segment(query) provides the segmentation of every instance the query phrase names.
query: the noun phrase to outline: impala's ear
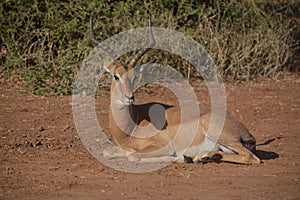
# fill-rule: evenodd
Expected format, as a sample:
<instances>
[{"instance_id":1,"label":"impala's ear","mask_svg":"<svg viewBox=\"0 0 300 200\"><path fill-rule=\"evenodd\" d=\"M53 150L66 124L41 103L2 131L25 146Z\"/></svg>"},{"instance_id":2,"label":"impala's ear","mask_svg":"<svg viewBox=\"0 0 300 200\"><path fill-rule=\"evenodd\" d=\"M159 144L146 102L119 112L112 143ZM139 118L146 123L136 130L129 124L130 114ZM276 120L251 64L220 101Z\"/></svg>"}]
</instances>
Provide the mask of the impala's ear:
<instances>
[{"instance_id":1,"label":"impala's ear","mask_svg":"<svg viewBox=\"0 0 300 200\"><path fill-rule=\"evenodd\" d=\"M138 74L142 74L142 75L150 73L150 72L152 68L153 63L149 62L148 63L138 66L135 68L135 73Z\"/></svg>"},{"instance_id":2,"label":"impala's ear","mask_svg":"<svg viewBox=\"0 0 300 200\"><path fill-rule=\"evenodd\" d=\"M105 65L103 65L103 67L105 70L107 72L111 74L111 72L109 68Z\"/></svg>"},{"instance_id":3,"label":"impala's ear","mask_svg":"<svg viewBox=\"0 0 300 200\"><path fill-rule=\"evenodd\" d=\"M113 63L110 62L105 59L103 59L103 58L100 54L99 56L99 60L100 66L102 66L104 70L112 75L114 75L115 68L113 64Z\"/></svg>"},{"instance_id":4,"label":"impala's ear","mask_svg":"<svg viewBox=\"0 0 300 200\"><path fill-rule=\"evenodd\" d=\"M116 67L112 64L108 65L104 64L103 67L105 70L105 71L109 73L113 76L115 72Z\"/></svg>"}]
</instances>

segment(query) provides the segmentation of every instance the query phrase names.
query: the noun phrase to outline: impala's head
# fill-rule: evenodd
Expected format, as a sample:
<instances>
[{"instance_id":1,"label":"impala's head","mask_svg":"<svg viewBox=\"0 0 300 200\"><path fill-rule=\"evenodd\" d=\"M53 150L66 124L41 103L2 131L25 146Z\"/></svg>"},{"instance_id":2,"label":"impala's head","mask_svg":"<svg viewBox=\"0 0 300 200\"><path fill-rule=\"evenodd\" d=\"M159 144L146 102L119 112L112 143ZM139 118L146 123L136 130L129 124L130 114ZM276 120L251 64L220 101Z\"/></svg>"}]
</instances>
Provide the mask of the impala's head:
<instances>
[{"instance_id":1,"label":"impala's head","mask_svg":"<svg viewBox=\"0 0 300 200\"><path fill-rule=\"evenodd\" d=\"M105 67L106 71L107 71L111 74L112 78L111 89L111 100L121 105L130 105L133 103L134 99L133 88L134 82L136 75L134 69L130 65L130 67L123 65L118 66L114 65L112 65L108 67Z\"/></svg>"},{"instance_id":2,"label":"impala's head","mask_svg":"<svg viewBox=\"0 0 300 200\"><path fill-rule=\"evenodd\" d=\"M90 36L91 40L110 55L115 60L112 64L104 67L106 71L110 73L112 77L111 91L111 95L112 101L116 102L123 105L131 105L134 100L133 88L134 82L136 75L134 69L139 59L148 51L155 45L155 42L152 30L150 16L149 18L149 22L148 37L149 43L145 46L133 57L128 65L123 64L115 53L109 47L104 45L95 39L93 28L93 24L92 17L90 17Z\"/></svg>"}]
</instances>

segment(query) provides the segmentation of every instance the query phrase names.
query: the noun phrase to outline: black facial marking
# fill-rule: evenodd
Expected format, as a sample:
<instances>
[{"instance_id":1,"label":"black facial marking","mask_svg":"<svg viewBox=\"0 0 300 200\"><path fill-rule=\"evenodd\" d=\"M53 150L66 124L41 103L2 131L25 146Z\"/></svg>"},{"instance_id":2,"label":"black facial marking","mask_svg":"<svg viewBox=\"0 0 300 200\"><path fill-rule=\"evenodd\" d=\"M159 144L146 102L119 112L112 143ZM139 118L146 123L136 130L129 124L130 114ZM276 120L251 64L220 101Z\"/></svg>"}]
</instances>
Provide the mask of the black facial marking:
<instances>
[{"instance_id":1,"label":"black facial marking","mask_svg":"<svg viewBox=\"0 0 300 200\"><path fill-rule=\"evenodd\" d=\"M113 77L117 82L119 79L120 78L116 75L114 75Z\"/></svg>"}]
</instances>

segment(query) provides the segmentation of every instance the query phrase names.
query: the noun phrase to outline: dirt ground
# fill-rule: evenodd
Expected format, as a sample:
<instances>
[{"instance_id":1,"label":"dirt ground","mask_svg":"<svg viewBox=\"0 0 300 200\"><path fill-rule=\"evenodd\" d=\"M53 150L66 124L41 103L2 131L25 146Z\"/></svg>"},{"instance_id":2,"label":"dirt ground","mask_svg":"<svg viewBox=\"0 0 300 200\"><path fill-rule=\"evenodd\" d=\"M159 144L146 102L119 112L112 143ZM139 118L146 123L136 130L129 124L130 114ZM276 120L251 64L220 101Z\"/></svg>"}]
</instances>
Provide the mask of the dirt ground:
<instances>
[{"instance_id":1,"label":"dirt ground","mask_svg":"<svg viewBox=\"0 0 300 200\"><path fill-rule=\"evenodd\" d=\"M18 93L19 87L6 82L0 84L0 157L1 161L0 194L0 199L222 199L300 199L300 131L300 74L295 74L279 81L269 80L262 80L245 84L226 84L227 102L228 111L245 124L256 138L258 143L270 142L266 145L258 146L258 154L263 160L263 164L253 165L243 165L228 163L212 163L200 165L188 164L172 164L162 169L150 173L138 174L132 174L113 170L96 160L86 149L81 142L77 134L73 119L71 103L71 96L57 97L40 97L29 94ZM96 110L100 122L106 130L109 100L108 91L103 90L97 99ZM168 99L163 89L150 89L140 90L135 99L145 100L151 98L162 101ZM195 83L195 90L199 96L202 103L209 105L209 98L204 84Z\"/></svg>"}]
</instances>

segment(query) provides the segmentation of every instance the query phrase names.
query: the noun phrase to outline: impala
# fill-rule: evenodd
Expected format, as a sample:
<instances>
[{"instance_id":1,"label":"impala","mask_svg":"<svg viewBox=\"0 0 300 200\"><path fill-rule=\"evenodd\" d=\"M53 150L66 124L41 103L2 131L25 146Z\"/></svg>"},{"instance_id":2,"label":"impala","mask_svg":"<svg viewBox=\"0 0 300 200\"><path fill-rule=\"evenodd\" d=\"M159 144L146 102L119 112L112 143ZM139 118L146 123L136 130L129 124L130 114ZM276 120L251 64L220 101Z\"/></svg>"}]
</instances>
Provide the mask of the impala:
<instances>
[{"instance_id":1,"label":"impala","mask_svg":"<svg viewBox=\"0 0 300 200\"><path fill-rule=\"evenodd\" d=\"M90 38L96 45L113 57L114 62L108 66L103 67L112 75L110 102L109 127L115 143L119 148L116 148L110 143L106 145L103 151L104 156L108 158L125 157L130 161L145 162L169 162L173 161L178 163L189 162L199 163L208 161L217 162L223 161L244 164L251 164L262 162L254 153L256 148L256 140L244 125L232 117L227 114L221 134L218 139L212 136L207 134L212 114L208 112L195 117L191 117L190 121L184 122L186 127L194 120L198 120L198 125L197 132L190 146L179 152L174 149L170 143L176 134L181 122L180 117L180 111L177 106L163 104L158 102L153 102L139 105L133 104L134 100L134 95L133 86L136 75L134 68L141 57L155 45L155 41L151 25L151 21L149 18L148 37L149 43L141 49L131 60L128 65L124 65L119 59L117 55L107 46L96 40L94 34L92 16L90 19ZM150 118L149 114L150 110L156 104L160 110L163 109L162 117L158 117L156 121L164 120L158 127ZM156 128L157 133L148 137L138 137L141 128L149 124ZM209 142L214 142L214 146L209 151L200 147ZM156 153L162 147L167 147L165 151ZM191 131L186 128L186 135ZM125 151L117 150L121 149Z\"/></svg>"}]
</instances>

